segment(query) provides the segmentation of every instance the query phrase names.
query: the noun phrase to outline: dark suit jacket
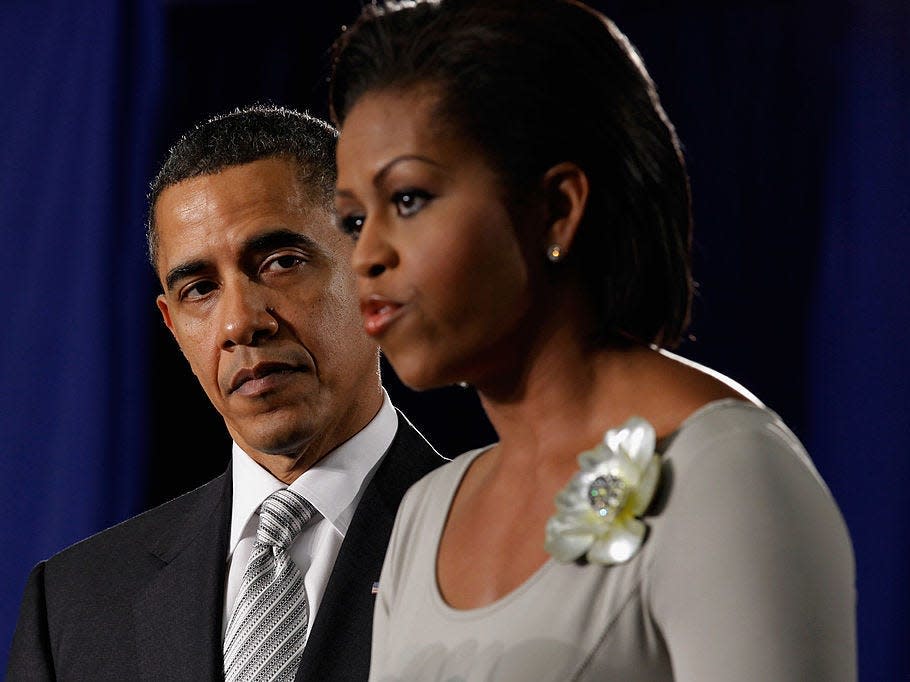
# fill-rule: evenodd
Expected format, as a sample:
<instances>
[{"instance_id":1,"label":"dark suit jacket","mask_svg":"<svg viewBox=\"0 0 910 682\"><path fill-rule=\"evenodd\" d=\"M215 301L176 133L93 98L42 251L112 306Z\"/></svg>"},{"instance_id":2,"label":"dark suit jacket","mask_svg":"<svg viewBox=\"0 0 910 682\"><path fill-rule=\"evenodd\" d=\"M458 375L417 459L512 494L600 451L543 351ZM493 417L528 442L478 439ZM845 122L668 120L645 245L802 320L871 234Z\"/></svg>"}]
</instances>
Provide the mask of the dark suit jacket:
<instances>
[{"instance_id":1,"label":"dark suit jacket","mask_svg":"<svg viewBox=\"0 0 910 682\"><path fill-rule=\"evenodd\" d=\"M8 680L222 680L221 630L232 495L230 470L198 489L74 545L35 567L28 579L7 670ZM378 577L398 506L407 487L444 461L399 412L399 429L386 455L362 497L346 535L311 630L296 679L322 682L367 680L374 599L370 590Z\"/></svg>"}]
</instances>

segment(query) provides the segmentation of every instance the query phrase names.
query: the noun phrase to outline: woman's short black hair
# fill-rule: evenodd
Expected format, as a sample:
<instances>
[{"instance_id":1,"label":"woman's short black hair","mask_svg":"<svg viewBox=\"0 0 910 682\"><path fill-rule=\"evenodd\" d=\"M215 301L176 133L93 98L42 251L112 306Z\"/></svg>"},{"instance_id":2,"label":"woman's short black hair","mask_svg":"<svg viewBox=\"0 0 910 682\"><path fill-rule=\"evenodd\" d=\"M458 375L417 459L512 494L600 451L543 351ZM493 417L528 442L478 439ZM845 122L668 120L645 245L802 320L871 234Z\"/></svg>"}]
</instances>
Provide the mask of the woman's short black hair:
<instances>
[{"instance_id":1,"label":"woman's short black hair","mask_svg":"<svg viewBox=\"0 0 910 682\"><path fill-rule=\"evenodd\" d=\"M653 344L670 347L677 345L687 327L693 287L690 264L691 220L689 184L678 139L636 50L608 18L580 3L569 0L417 0L366 5L356 23L344 31L335 44L330 104L335 124L341 125L357 100L369 91L431 86L440 94L439 117L459 134L465 135L484 151L509 192L534 191L546 170L563 161L576 162L588 175L591 191L584 218L567 259L576 261L598 317L598 342L608 345Z\"/></svg>"}]
</instances>

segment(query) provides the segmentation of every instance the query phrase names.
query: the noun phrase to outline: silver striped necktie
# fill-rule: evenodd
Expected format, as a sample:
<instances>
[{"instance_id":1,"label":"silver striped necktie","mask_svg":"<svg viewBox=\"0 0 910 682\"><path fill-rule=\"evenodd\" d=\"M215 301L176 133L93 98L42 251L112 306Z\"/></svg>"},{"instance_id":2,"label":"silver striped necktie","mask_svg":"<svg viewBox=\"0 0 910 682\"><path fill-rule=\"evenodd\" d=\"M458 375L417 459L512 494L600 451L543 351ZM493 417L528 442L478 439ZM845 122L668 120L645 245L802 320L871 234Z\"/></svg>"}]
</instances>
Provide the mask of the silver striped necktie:
<instances>
[{"instance_id":1,"label":"silver striped necktie","mask_svg":"<svg viewBox=\"0 0 910 682\"><path fill-rule=\"evenodd\" d=\"M294 539L316 511L304 498L285 488L272 494L262 503L256 541L244 574L236 602L226 630L223 649L226 682L270 682L293 680L302 654L309 618L308 604L302 575L287 551Z\"/></svg>"}]
</instances>

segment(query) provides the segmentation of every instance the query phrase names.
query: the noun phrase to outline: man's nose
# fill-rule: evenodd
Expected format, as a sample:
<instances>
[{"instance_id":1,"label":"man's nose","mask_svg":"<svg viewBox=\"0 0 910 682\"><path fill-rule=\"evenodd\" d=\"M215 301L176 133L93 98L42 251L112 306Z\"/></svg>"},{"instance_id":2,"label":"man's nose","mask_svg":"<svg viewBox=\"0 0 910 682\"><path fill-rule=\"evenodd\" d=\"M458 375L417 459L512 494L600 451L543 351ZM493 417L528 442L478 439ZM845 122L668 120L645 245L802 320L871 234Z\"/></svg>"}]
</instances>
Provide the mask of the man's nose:
<instances>
[{"instance_id":1,"label":"man's nose","mask_svg":"<svg viewBox=\"0 0 910 682\"><path fill-rule=\"evenodd\" d=\"M358 276L366 278L376 278L387 270L395 268L399 262L398 252L394 247L383 225L368 219L364 224L358 237L352 257L352 268Z\"/></svg>"},{"instance_id":2,"label":"man's nose","mask_svg":"<svg viewBox=\"0 0 910 682\"><path fill-rule=\"evenodd\" d=\"M261 341L274 335L278 330L279 324L274 309L269 306L267 292L253 282L246 280L225 285L221 299L221 346L226 349L238 345L255 345Z\"/></svg>"}]
</instances>

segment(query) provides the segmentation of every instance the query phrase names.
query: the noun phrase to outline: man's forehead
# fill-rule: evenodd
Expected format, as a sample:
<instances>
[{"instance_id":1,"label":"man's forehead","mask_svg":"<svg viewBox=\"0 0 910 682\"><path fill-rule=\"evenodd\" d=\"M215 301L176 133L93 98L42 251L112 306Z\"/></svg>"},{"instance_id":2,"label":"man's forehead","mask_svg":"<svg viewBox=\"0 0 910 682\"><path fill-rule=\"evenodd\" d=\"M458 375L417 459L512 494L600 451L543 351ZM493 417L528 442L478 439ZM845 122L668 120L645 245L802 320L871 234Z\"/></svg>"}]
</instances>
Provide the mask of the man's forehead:
<instances>
[{"instance_id":1,"label":"man's forehead","mask_svg":"<svg viewBox=\"0 0 910 682\"><path fill-rule=\"evenodd\" d=\"M188 258L188 251L240 252L256 235L282 229L299 233L332 251L343 245L343 237L336 227L332 209L304 188L295 163L281 158L274 158L232 167L215 174L194 177L171 186L162 191L155 204L155 223L158 234L158 253L159 269L168 267L170 261Z\"/></svg>"},{"instance_id":2,"label":"man's forehead","mask_svg":"<svg viewBox=\"0 0 910 682\"><path fill-rule=\"evenodd\" d=\"M302 179L299 167L294 160L281 157L273 157L244 164L226 167L214 173L191 177L162 189L155 206L156 219L160 221L169 217L181 218L186 220L202 218L218 212L236 212L269 210L286 211L304 211L319 204L315 190L307 187Z\"/></svg>"}]
</instances>

